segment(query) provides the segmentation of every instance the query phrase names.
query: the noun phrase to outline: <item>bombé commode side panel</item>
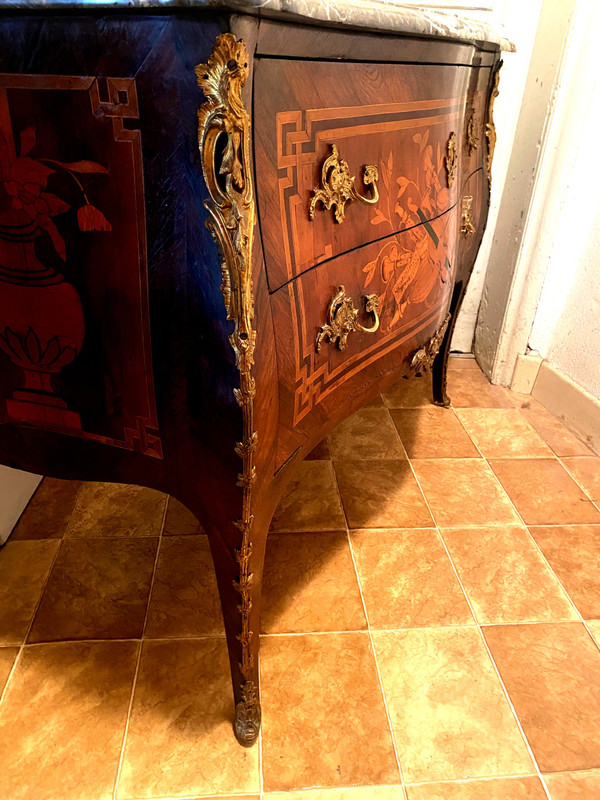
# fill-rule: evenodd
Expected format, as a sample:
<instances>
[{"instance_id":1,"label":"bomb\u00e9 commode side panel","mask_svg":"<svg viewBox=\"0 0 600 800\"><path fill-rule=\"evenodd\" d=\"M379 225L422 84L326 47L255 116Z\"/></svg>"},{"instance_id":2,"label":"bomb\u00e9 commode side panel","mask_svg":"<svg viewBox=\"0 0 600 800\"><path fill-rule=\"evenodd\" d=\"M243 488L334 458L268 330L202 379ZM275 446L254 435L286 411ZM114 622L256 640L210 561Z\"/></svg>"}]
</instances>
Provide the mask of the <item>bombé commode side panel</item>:
<instances>
[{"instance_id":1,"label":"bomb\u00e9 commode side panel","mask_svg":"<svg viewBox=\"0 0 600 800\"><path fill-rule=\"evenodd\" d=\"M220 287L220 270L214 244L204 226L206 197L197 145L196 110L203 99L192 69L206 57L227 20L207 17L201 22L176 16L79 15L75 18L3 17L0 27L0 128L2 132L2 174L0 178L0 307L0 440L26 439L30 443L25 468L68 475L70 465L84 463L89 476L101 478L107 470L133 482L180 481L176 465L164 465L173 438L211 416L233 441L240 414L232 394L237 378ZM36 462L33 451L38 440L47 452L42 463ZM131 454L125 463L118 450Z\"/></svg>"}]
</instances>

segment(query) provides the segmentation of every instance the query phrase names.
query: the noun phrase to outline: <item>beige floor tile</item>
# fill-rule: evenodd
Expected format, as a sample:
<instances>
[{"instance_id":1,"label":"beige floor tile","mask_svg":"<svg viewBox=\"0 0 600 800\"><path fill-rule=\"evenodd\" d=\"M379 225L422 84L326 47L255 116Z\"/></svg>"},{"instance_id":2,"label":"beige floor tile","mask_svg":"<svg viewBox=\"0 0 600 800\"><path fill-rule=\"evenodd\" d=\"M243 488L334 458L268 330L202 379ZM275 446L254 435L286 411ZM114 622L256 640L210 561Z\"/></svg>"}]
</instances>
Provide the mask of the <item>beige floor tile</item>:
<instances>
[{"instance_id":1,"label":"beige floor tile","mask_svg":"<svg viewBox=\"0 0 600 800\"><path fill-rule=\"evenodd\" d=\"M536 432L526 421L518 410L513 408L495 409L466 408L458 409L456 413L484 457L489 458L524 457L552 457L553 453Z\"/></svg>"},{"instance_id":2,"label":"beige floor tile","mask_svg":"<svg viewBox=\"0 0 600 800\"><path fill-rule=\"evenodd\" d=\"M133 681L138 645L133 642L78 642L26 647L9 684L0 715L0 797L16 800L110 800L115 782Z\"/></svg>"},{"instance_id":3,"label":"beige floor tile","mask_svg":"<svg viewBox=\"0 0 600 800\"><path fill-rule=\"evenodd\" d=\"M562 459L563 464L579 484L593 501L600 504L600 458L594 457L569 457Z\"/></svg>"},{"instance_id":4,"label":"beige floor tile","mask_svg":"<svg viewBox=\"0 0 600 800\"><path fill-rule=\"evenodd\" d=\"M376 629L474 624L472 615L437 532L431 529L422 530L375 530L355 531L350 535L371 628Z\"/></svg>"},{"instance_id":5,"label":"beige floor tile","mask_svg":"<svg viewBox=\"0 0 600 800\"><path fill-rule=\"evenodd\" d=\"M365 786L363 787L353 787L345 788L304 790L288 792L269 792L264 794L264 800L405 800L405 796L401 786Z\"/></svg>"},{"instance_id":6,"label":"beige floor tile","mask_svg":"<svg viewBox=\"0 0 600 800\"><path fill-rule=\"evenodd\" d=\"M490 461L490 465L527 525L583 523L600 523L600 513L562 466L557 459L503 459Z\"/></svg>"},{"instance_id":7,"label":"beige floor tile","mask_svg":"<svg viewBox=\"0 0 600 800\"><path fill-rule=\"evenodd\" d=\"M502 778L487 780L478 780L466 782L440 783L427 784L407 787L408 800L548 800L539 777L525 777L523 778Z\"/></svg>"},{"instance_id":8,"label":"beige floor tile","mask_svg":"<svg viewBox=\"0 0 600 800\"><path fill-rule=\"evenodd\" d=\"M373 633L374 643L405 782L438 781L500 775L528 775L535 771L527 749L477 629L471 628L448 628L394 632Z\"/></svg>"},{"instance_id":9,"label":"beige floor tile","mask_svg":"<svg viewBox=\"0 0 600 800\"><path fill-rule=\"evenodd\" d=\"M28 642L42 642L78 639L134 638L141 637L158 541L155 537L131 540L125 539L95 540L64 540L45 589L28 638Z\"/></svg>"},{"instance_id":10,"label":"beige floor tile","mask_svg":"<svg viewBox=\"0 0 600 800\"><path fill-rule=\"evenodd\" d=\"M171 638L210 635L225 635L224 626L214 567L207 536L170 536L162 540L148 611L148 615L145 638Z\"/></svg>"},{"instance_id":11,"label":"beige floor tile","mask_svg":"<svg viewBox=\"0 0 600 800\"><path fill-rule=\"evenodd\" d=\"M579 526L531 527L530 531L557 576L574 602L583 617L587 619L600 618L600 525Z\"/></svg>"},{"instance_id":12,"label":"beige floor tile","mask_svg":"<svg viewBox=\"0 0 600 800\"><path fill-rule=\"evenodd\" d=\"M168 500L164 523L163 534L167 536L194 535L205 533L202 526L195 516L181 503L175 497L169 497Z\"/></svg>"},{"instance_id":13,"label":"beige floor tile","mask_svg":"<svg viewBox=\"0 0 600 800\"><path fill-rule=\"evenodd\" d=\"M46 580L60 543L54 540L36 540L32 541L9 541L0 551L0 645L20 644L23 642L43 589Z\"/></svg>"},{"instance_id":14,"label":"beige floor tile","mask_svg":"<svg viewBox=\"0 0 600 800\"><path fill-rule=\"evenodd\" d=\"M329 446L328 440L329 439L325 438L317 445L313 449L305 458L305 460L327 460L331 458L331 454Z\"/></svg>"},{"instance_id":15,"label":"beige floor tile","mask_svg":"<svg viewBox=\"0 0 600 800\"><path fill-rule=\"evenodd\" d=\"M367 633L264 637L261 646L261 683L263 714L263 765L264 791L269 792L303 788L398 783L400 779L374 659Z\"/></svg>"},{"instance_id":16,"label":"beige floor tile","mask_svg":"<svg viewBox=\"0 0 600 800\"><path fill-rule=\"evenodd\" d=\"M592 621L587 621L587 625L600 648L600 620L594 620Z\"/></svg>"},{"instance_id":17,"label":"beige floor tile","mask_svg":"<svg viewBox=\"0 0 600 800\"><path fill-rule=\"evenodd\" d=\"M479 623L539 621L562 621L579 619L570 602L525 529L519 526L502 527L451 529L442 530L442 534L466 592L472 604Z\"/></svg>"},{"instance_id":18,"label":"beige floor tile","mask_svg":"<svg viewBox=\"0 0 600 800\"><path fill-rule=\"evenodd\" d=\"M122 771L117 792L118 799L257 792L259 788L258 747L244 748L237 743L232 733L233 704L226 642L222 639L144 642L133 703Z\"/></svg>"},{"instance_id":19,"label":"beige floor tile","mask_svg":"<svg viewBox=\"0 0 600 800\"><path fill-rule=\"evenodd\" d=\"M344 529L346 522L341 506L332 462L325 460L314 460L301 463L281 500L272 520L271 529L275 531L300 531L337 530Z\"/></svg>"},{"instance_id":20,"label":"beige floor tile","mask_svg":"<svg viewBox=\"0 0 600 800\"><path fill-rule=\"evenodd\" d=\"M11 541L53 538L62 538L75 505L78 492L81 484L77 481L68 481L49 478L44 478L26 507L11 535Z\"/></svg>"},{"instance_id":21,"label":"beige floor tile","mask_svg":"<svg viewBox=\"0 0 600 800\"><path fill-rule=\"evenodd\" d=\"M456 408L511 408L512 404L508 391L500 386L492 385L483 373L473 370L449 370L447 378L447 392L451 400L452 405Z\"/></svg>"},{"instance_id":22,"label":"beige floor tile","mask_svg":"<svg viewBox=\"0 0 600 800\"><path fill-rule=\"evenodd\" d=\"M583 625L579 623L543 623L534 625L519 625L488 627L483 629L486 640L541 771L548 772L595 768L600 766L600 651L593 643Z\"/></svg>"},{"instance_id":23,"label":"beige floor tile","mask_svg":"<svg viewBox=\"0 0 600 800\"><path fill-rule=\"evenodd\" d=\"M19 652L19 647L0 647L0 695L1 695L7 682L17 656Z\"/></svg>"},{"instance_id":24,"label":"beige floor tile","mask_svg":"<svg viewBox=\"0 0 600 800\"><path fill-rule=\"evenodd\" d=\"M544 779L550 793L551 800L595 800L600 797L600 770L593 770L582 772L569 772L544 775Z\"/></svg>"},{"instance_id":25,"label":"beige floor tile","mask_svg":"<svg viewBox=\"0 0 600 800\"><path fill-rule=\"evenodd\" d=\"M350 528L375 528L424 527L431 526L432 520L421 491L406 460L366 460L337 462L335 466L342 500Z\"/></svg>"},{"instance_id":26,"label":"beige floor tile","mask_svg":"<svg viewBox=\"0 0 600 800\"><path fill-rule=\"evenodd\" d=\"M529 423L559 457L568 456L592 455L590 449L572 433L554 416L540 404L533 400L529 405L521 408L520 412Z\"/></svg>"},{"instance_id":27,"label":"beige floor tile","mask_svg":"<svg viewBox=\"0 0 600 800\"><path fill-rule=\"evenodd\" d=\"M400 459L405 458L405 453L393 423L386 408L369 408L359 410L336 427L329 436L329 443L332 459L337 460L350 459L354 460L367 459Z\"/></svg>"},{"instance_id":28,"label":"beige floor tile","mask_svg":"<svg viewBox=\"0 0 600 800\"><path fill-rule=\"evenodd\" d=\"M508 498L501 488L487 464L480 459L415 460L411 463L436 521L439 526L479 526L489 524L503 524L518 523L518 518Z\"/></svg>"},{"instance_id":29,"label":"beige floor tile","mask_svg":"<svg viewBox=\"0 0 600 800\"><path fill-rule=\"evenodd\" d=\"M430 374L425 376L408 379L402 378L394 384L382 394L383 401L388 408L412 408L432 405L432 383Z\"/></svg>"},{"instance_id":30,"label":"beige floor tile","mask_svg":"<svg viewBox=\"0 0 600 800\"><path fill-rule=\"evenodd\" d=\"M403 444L410 458L417 458L480 457L479 453L453 410L431 405L427 408L413 409L394 409L390 412Z\"/></svg>"},{"instance_id":31,"label":"beige floor tile","mask_svg":"<svg viewBox=\"0 0 600 800\"><path fill-rule=\"evenodd\" d=\"M81 486L72 516L65 532L66 537L85 537L96 538L121 536L125 537L158 536L161 531L167 496L154 490L143 487L121 484L85 482Z\"/></svg>"},{"instance_id":32,"label":"beige floor tile","mask_svg":"<svg viewBox=\"0 0 600 800\"><path fill-rule=\"evenodd\" d=\"M481 373L481 370L475 358L471 356L464 356L456 355L454 356L450 355L448 359L448 370L459 369L468 370Z\"/></svg>"},{"instance_id":33,"label":"beige floor tile","mask_svg":"<svg viewBox=\"0 0 600 800\"><path fill-rule=\"evenodd\" d=\"M294 633L320 631L362 630L367 627L357 579L346 532L332 532L272 534L268 537L262 588L261 617L261 630L266 633Z\"/></svg>"}]
</instances>

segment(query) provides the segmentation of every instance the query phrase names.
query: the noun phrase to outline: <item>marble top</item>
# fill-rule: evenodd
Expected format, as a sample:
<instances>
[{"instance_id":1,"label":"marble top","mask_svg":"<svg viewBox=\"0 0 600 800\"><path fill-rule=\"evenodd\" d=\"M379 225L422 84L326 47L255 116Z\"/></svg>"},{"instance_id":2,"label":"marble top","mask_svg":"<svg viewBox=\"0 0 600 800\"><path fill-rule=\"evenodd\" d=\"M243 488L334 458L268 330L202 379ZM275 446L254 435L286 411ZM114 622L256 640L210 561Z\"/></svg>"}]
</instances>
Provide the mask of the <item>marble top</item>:
<instances>
[{"instance_id":1,"label":"marble top","mask_svg":"<svg viewBox=\"0 0 600 800\"><path fill-rule=\"evenodd\" d=\"M410 34L495 43L504 51L515 51L514 45L499 27L467 18L458 14L435 11L407 5L389 0L303 0L0 0L0 8L90 8L150 8L154 7L195 8L227 8L237 11L245 11L267 17L274 15L288 14L301 18L382 31L392 31Z\"/></svg>"}]
</instances>

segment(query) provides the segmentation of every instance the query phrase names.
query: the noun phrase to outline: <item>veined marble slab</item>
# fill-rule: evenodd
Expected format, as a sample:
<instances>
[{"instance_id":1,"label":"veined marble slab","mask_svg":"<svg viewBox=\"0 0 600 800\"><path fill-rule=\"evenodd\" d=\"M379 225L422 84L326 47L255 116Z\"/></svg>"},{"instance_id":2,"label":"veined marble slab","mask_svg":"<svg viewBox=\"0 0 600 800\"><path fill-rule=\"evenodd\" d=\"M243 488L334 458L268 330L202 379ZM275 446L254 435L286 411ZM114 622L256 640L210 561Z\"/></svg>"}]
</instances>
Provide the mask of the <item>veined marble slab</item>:
<instances>
[{"instance_id":1,"label":"veined marble slab","mask_svg":"<svg viewBox=\"0 0 600 800\"><path fill-rule=\"evenodd\" d=\"M150 8L154 7L227 8L238 11L245 11L265 16L288 14L301 18L382 31L389 31L428 36L495 43L503 50L514 52L515 46L504 34L501 28L454 14L413 7L399 3L380 0L229 0L225 2L221 0L0 0L0 8Z\"/></svg>"}]
</instances>

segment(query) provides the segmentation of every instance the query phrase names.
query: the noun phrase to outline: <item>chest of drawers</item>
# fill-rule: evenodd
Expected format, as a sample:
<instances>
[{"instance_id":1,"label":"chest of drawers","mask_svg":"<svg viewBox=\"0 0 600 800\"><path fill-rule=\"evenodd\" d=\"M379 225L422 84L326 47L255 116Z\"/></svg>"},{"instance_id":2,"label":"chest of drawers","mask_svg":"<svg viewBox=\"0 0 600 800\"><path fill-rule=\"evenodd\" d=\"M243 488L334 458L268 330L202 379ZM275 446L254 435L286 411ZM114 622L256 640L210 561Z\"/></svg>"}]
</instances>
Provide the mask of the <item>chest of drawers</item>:
<instances>
[{"instance_id":1,"label":"chest of drawers","mask_svg":"<svg viewBox=\"0 0 600 800\"><path fill-rule=\"evenodd\" d=\"M386 18L354 19L354 28L279 14L275 2L263 4L261 15L236 13L199 2L194 9L87 10L85 5L62 12L3 9L0 32L0 460L6 464L59 477L137 483L171 493L198 515L210 540L225 620L236 706L234 730L242 745L255 742L260 722L257 669L262 567L270 519L296 466L332 427L395 380L432 370L434 401L445 406L445 371L451 334L486 223L495 133L492 112L504 42L479 25L443 29L440 17L406 10Z\"/></svg>"}]
</instances>

